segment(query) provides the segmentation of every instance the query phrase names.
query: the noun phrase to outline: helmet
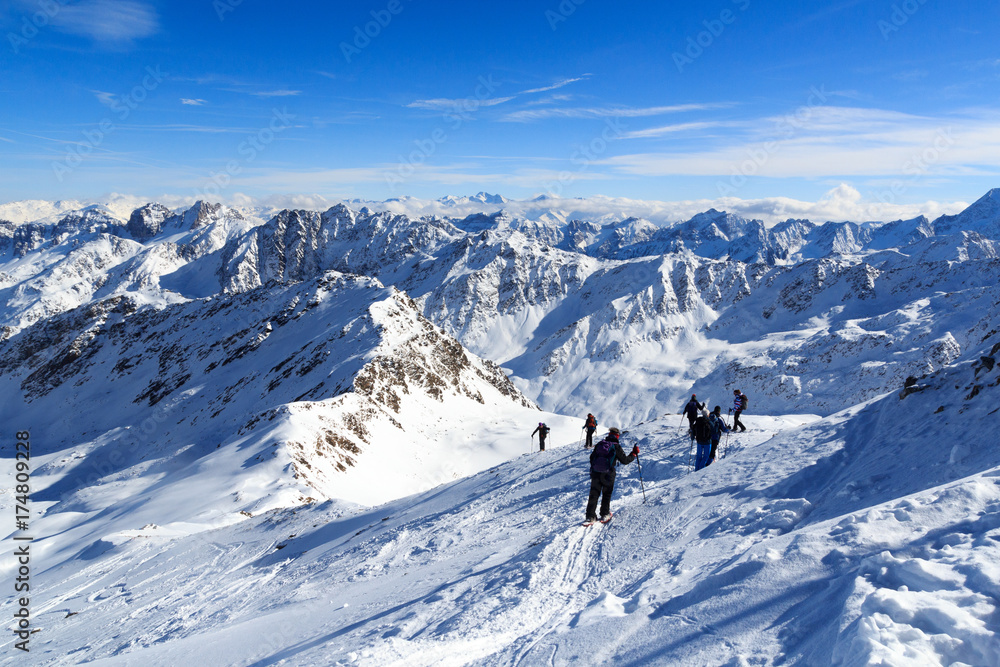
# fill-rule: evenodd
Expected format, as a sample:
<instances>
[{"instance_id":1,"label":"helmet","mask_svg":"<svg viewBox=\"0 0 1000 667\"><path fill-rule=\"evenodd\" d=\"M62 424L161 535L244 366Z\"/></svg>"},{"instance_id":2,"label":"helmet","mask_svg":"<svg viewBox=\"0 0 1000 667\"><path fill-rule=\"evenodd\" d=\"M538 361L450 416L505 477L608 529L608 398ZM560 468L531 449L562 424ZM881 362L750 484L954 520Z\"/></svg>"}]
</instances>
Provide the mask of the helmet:
<instances>
[{"instance_id":1,"label":"helmet","mask_svg":"<svg viewBox=\"0 0 1000 667\"><path fill-rule=\"evenodd\" d=\"M692 394L691 398L694 399L696 399L696 394Z\"/></svg>"}]
</instances>

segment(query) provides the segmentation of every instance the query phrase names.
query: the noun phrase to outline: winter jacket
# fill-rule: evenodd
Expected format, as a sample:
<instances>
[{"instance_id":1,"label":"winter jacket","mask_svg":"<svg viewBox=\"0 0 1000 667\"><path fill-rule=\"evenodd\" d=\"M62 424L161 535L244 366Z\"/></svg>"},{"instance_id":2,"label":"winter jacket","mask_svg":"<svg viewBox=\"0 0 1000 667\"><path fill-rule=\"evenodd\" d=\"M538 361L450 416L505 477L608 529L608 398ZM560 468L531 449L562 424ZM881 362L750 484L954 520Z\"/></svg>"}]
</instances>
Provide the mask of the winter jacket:
<instances>
[{"instance_id":1,"label":"winter jacket","mask_svg":"<svg viewBox=\"0 0 1000 667\"><path fill-rule=\"evenodd\" d=\"M613 438L615 457L615 462L624 465L628 465L635 459L635 455L630 452L627 456L617 440ZM593 471L593 466L595 455L603 442L607 440L606 438L596 445L590 456L591 464L591 473L592 477L606 475L610 480L614 480L616 473L616 465L612 465L610 472L605 473L601 473Z\"/></svg>"},{"instance_id":2,"label":"winter jacket","mask_svg":"<svg viewBox=\"0 0 1000 667\"><path fill-rule=\"evenodd\" d=\"M539 426L533 431L531 435L533 436L538 433L541 440L545 439L551 429L545 425L545 427Z\"/></svg>"},{"instance_id":3,"label":"winter jacket","mask_svg":"<svg viewBox=\"0 0 1000 667\"><path fill-rule=\"evenodd\" d=\"M713 412L709 417L709 421L712 428L712 441L718 441L721 437L722 433L730 431L725 422L720 416Z\"/></svg>"},{"instance_id":4,"label":"winter jacket","mask_svg":"<svg viewBox=\"0 0 1000 667\"><path fill-rule=\"evenodd\" d=\"M742 393L734 398L733 409L734 412L742 412L746 407L746 403L747 397Z\"/></svg>"},{"instance_id":5,"label":"winter jacket","mask_svg":"<svg viewBox=\"0 0 1000 667\"><path fill-rule=\"evenodd\" d=\"M710 421L703 416L699 416L694 422L692 426L692 434L699 444L709 444L713 437L713 430Z\"/></svg>"},{"instance_id":6,"label":"winter jacket","mask_svg":"<svg viewBox=\"0 0 1000 667\"><path fill-rule=\"evenodd\" d=\"M586 429L590 431L596 430L598 423L596 419L593 415L589 415L586 421Z\"/></svg>"},{"instance_id":7,"label":"winter jacket","mask_svg":"<svg viewBox=\"0 0 1000 667\"><path fill-rule=\"evenodd\" d=\"M698 403L696 400L692 399L686 405L683 410L683 414L684 414L690 418L697 416L699 410L704 407L704 403Z\"/></svg>"}]
</instances>

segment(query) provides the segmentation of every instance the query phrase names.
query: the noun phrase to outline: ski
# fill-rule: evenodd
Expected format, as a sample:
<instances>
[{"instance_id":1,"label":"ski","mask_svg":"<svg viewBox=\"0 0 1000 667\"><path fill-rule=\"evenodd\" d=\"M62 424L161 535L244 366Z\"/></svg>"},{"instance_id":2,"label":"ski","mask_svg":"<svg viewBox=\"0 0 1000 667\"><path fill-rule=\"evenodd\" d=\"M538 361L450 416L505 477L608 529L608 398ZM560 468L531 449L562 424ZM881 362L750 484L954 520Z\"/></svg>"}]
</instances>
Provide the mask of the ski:
<instances>
[{"instance_id":1,"label":"ski","mask_svg":"<svg viewBox=\"0 0 1000 667\"><path fill-rule=\"evenodd\" d=\"M613 516L613 513L606 518L608 519L602 519L601 518L600 523L605 524L609 523L612 519L614 515Z\"/></svg>"},{"instance_id":2,"label":"ski","mask_svg":"<svg viewBox=\"0 0 1000 667\"><path fill-rule=\"evenodd\" d=\"M584 521L581 525L584 527L589 527L597 523L597 520L587 520L589 521Z\"/></svg>"}]
</instances>

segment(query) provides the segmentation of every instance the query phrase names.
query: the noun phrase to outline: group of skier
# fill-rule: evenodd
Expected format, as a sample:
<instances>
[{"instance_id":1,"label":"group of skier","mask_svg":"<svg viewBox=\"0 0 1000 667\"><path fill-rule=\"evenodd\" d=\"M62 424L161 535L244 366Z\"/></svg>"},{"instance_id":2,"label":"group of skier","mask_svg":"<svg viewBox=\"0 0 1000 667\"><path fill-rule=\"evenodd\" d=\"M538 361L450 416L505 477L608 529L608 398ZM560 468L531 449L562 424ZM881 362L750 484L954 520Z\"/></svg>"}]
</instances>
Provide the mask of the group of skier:
<instances>
[{"instance_id":1,"label":"group of skier","mask_svg":"<svg viewBox=\"0 0 1000 667\"><path fill-rule=\"evenodd\" d=\"M734 392L734 402L729 411L733 416L733 423L731 427L721 415L721 406L716 405L710 413L706 409L706 404L697 400L697 395L693 394L682 410L683 415L687 417L689 424L689 434L693 444L697 443L697 451L695 458L694 470L700 470L716 460L719 444L723 434L730 431L739 432L747 430L739 418L748 405L748 398L737 388Z\"/></svg>"},{"instance_id":2,"label":"group of skier","mask_svg":"<svg viewBox=\"0 0 1000 667\"><path fill-rule=\"evenodd\" d=\"M593 440L598 424L596 417L589 412L583 427L586 436L585 449L592 449L590 456L590 472L591 484L584 525L591 525L598 521L606 524L612 517L610 503L615 483L617 464L628 465L639 457L639 448L636 444L627 456L620 443L621 431L616 427L610 428L607 435L594 446ZM721 406L715 406L711 412L706 410L706 404L697 400L697 395L693 394L682 410L682 415L687 417L692 445L697 442L697 453L693 470L700 470L715 461L722 435L730 431L737 432L747 430L740 420L740 416L748 407L748 397L736 388L733 404L729 411L734 417L731 427L721 415ZM545 451L545 441L551 429L541 421L531 435L539 434L539 451ZM596 513L600 500L600 515Z\"/></svg>"}]
</instances>

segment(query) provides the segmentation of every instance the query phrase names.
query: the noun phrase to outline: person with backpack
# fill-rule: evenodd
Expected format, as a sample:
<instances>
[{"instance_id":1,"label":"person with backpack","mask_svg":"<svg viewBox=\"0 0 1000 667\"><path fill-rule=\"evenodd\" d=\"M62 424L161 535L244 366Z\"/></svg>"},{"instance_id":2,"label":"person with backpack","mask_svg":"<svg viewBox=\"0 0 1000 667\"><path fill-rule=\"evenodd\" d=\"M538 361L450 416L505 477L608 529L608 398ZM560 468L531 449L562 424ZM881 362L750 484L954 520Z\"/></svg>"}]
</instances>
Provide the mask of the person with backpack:
<instances>
[{"instance_id":1,"label":"person with backpack","mask_svg":"<svg viewBox=\"0 0 1000 667\"><path fill-rule=\"evenodd\" d=\"M611 519L612 513L610 507L611 498L614 488L617 464L627 465L637 458L639 451L638 445L634 446L629 455L625 454L619 442L620 438L620 429L612 427L606 437L597 444L590 456L591 474L591 487L586 512L586 523L592 523L598 520L596 512L599 498L601 502L600 508L601 512L599 520L605 523Z\"/></svg>"},{"instance_id":2,"label":"person with backpack","mask_svg":"<svg viewBox=\"0 0 1000 667\"><path fill-rule=\"evenodd\" d=\"M733 432L736 432L738 427L743 433L747 430L746 428L739 419L742 412L745 411L748 405L748 399L746 395L742 393L740 389L734 389L734 397L733 410L734 416L732 428Z\"/></svg>"},{"instance_id":3,"label":"person with backpack","mask_svg":"<svg viewBox=\"0 0 1000 667\"><path fill-rule=\"evenodd\" d=\"M537 432L539 436L540 447L539 451L545 451L545 441L548 434L551 429L543 423L539 423L535 430L532 433L532 439Z\"/></svg>"},{"instance_id":4,"label":"person with backpack","mask_svg":"<svg viewBox=\"0 0 1000 667\"><path fill-rule=\"evenodd\" d=\"M714 410L709 415L708 419L712 429L711 444L707 465L709 465L716 460L717 449L723 433L728 432L729 428L725 421L721 416L721 406L715 406Z\"/></svg>"},{"instance_id":5,"label":"person with backpack","mask_svg":"<svg viewBox=\"0 0 1000 667\"><path fill-rule=\"evenodd\" d=\"M700 410L704 409L705 405L704 403L699 403L696 398L696 394L692 394L691 398L685 406L682 411L689 421L689 429L693 428L694 423L698 416Z\"/></svg>"},{"instance_id":6,"label":"person with backpack","mask_svg":"<svg viewBox=\"0 0 1000 667\"><path fill-rule=\"evenodd\" d=\"M697 471L707 466L711 449L713 431L707 413L703 410L696 418L692 426L692 436L697 442L697 451L694 470Z\"/></svg>"},{"instance_id":7,"label":"person with backpack","mask_svg":"<svg viewBox=\"0 0 1000 667\"><path fill-rule=\"evenodd\" d=\"M588 413L585 425L586 435L586 441L585 448L589 449L593 447L593 435L598 425L598 422L592 413Z\"/></svg>"}]
</instances>

